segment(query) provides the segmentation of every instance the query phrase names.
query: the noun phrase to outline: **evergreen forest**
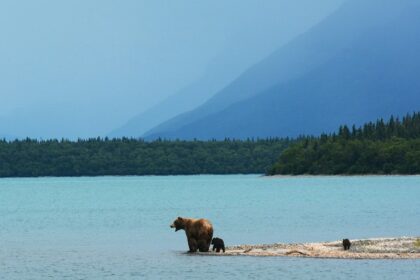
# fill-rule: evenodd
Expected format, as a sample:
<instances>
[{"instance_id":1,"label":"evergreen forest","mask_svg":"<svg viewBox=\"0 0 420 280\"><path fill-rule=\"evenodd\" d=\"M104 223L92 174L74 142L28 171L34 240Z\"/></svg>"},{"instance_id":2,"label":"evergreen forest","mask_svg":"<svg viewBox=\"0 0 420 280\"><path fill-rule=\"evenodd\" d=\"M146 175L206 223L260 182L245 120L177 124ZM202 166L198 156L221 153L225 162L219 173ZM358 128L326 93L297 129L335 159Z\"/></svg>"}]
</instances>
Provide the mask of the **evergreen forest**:
<instances>
[{"instance_id":1,"label":"evergreen forest","mask_svg":"<svg viewBox=\"0 0 420 280\"><path fill-rule=\"evenodd\" d=\"M254 173L263 174L274 164L280 154L289 144L290 140L286 139L249 140L199 141L172 141L158 140L151 142L135 139L122 138L118 139L97 138L91 139L74 141L64 140L47 140L43 141L31 139L8 141L4 140L0 141L0 177L28 177L51 176L92 176L115 175L179 175L202 174L250 174Z\"/></svg>"},{"instance_id":2,"label":"evergreen forest","mask_svg":"<svg viewBox=\"0 0 420 280\"><path fill-rule=\"evenodd\" d=\"M288 147L281 155L278 160L269 171L268 175L283 174L295 175L306 174L318 175L359 174L420 174L420 113L414 113L405 116L401 119L392 117L386 122L382 119L375 122L370 122L360 127L354 127L341 126L337 132L329 135L323 134L318 137L307 137Z\"/></svg>"}]
</instances>

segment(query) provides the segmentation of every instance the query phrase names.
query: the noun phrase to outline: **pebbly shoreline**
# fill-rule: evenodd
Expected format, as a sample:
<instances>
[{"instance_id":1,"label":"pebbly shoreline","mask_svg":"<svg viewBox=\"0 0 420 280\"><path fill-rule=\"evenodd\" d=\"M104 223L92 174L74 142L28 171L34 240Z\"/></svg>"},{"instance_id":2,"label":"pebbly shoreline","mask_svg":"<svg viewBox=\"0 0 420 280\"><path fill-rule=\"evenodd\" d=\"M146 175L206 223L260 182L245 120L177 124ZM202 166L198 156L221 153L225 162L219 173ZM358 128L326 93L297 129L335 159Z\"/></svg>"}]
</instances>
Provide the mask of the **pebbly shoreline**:
<instances>
[{"instance_id":1,"label":"pebbly shoreline","mask_svg":"<svg viewBox=\"0 0 420 280\"><path fill-rule=\"evenodd\" d=\"M225 253L210 253L210 255L227 256L284 256L315 258L355 259L420 259L420 244L419 237L399 237L397 238L378 238L351 240L352 244L350 250L346 251L343 250L342 241L311 243L292 243L290 244L282 243L255 245L240 245L227 247Z\"/></svg>"}]
</instances>

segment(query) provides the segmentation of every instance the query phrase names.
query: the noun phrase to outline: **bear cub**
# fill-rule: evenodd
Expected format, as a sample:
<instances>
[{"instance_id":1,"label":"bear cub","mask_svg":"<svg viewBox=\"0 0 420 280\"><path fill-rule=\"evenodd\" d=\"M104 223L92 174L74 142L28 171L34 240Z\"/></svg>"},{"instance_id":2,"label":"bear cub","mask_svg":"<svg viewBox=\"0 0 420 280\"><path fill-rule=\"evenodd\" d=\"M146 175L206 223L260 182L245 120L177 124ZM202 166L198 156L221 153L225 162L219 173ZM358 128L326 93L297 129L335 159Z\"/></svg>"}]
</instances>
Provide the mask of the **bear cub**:
<instances>
[{"instance_id":1,"label":"bear cub","mask_svg":"<svg viewBox=\"0 0 420 280\"><path fill-rule=\"evenodd\" d=\"M224 253L225 251L225 247L223 239L216 237L212 239L211 244L213 245L213 249L212 250L217 252L218 253L221 251L219 250L223 250Z\"/></svg>"},{"instance_id":2,"label":"bear cub","mask_svg":"<svg viewBox=\"0 0 420 280\"><path fill-rule=\"evenodd\" d=\"M349 239L343 239L342 243L344 248L344 250L349 250L351 245L351 243Z\"/></svg>"}]
</instances>

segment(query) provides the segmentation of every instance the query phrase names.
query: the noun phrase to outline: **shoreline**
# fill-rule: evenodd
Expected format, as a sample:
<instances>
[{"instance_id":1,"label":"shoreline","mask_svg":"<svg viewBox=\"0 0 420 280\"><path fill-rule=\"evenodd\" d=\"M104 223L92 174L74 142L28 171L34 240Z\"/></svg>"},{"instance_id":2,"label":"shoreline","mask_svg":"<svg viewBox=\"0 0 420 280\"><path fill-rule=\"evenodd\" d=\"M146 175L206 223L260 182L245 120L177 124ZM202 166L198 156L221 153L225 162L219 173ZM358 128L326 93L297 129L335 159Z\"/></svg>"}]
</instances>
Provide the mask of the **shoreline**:
<instances>
[{"instance_id":1,"label":"shoreline","mask_svg":"<svg viewBox=\"0 0 420 280\"><path fill-rule=\"evenodd\" d=\"M392 238L381 238L359 239L351 240L351 250L343 251L342 241L321 242L311 243L282 243L251 245L246 245L228 246L225 253L201 253L199 254L217 256L234 256L291 257L317 258L334 259L420 259L420 245L418 245L420 237L396 237Z\"/></svg>"},{"instance_id":2,"label":"shoreline","mask_svg":"<svg viewBox=\"0 0 420 280\"><path fill-rule=\"evenodd\" d=\"M259 177L264 178L310 178L331 177L420 177L420 174L406 174L408 175L402 174L341 174L331 175L325 174L313 175L309 174L291 175L283 175L277 174L279 175L263 175Z\"/></svg>"}]
</instances>

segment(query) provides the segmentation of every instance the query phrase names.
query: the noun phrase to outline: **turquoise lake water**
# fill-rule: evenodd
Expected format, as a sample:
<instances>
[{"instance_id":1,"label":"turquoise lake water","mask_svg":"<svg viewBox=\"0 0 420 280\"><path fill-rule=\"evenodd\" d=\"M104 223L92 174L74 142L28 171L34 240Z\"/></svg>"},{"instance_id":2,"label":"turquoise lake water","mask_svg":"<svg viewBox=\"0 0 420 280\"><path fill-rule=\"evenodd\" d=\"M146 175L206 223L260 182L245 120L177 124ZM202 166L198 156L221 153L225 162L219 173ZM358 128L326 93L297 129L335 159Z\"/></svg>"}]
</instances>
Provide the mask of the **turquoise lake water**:
<instances>
[{"instance_id":1,"label":"turquoise lake water","mask_svg":"<svg viewBox=\"0 0 420 280\"><path fill-rule=\"evenodd\" d=\"M373 237L420 236L420 176L316 177L295 177L267 178L256 175L237 175L231 176L107 177L75 178L0 179L0 279L207 279L211 278L240 279L420 279L420 260L348 260L306 259L289 257L222 257L189 255L185 253L188 248L184 231L175 232L168 226L177 216L190 217L204 217L211 220L215 229L215 235L224 239L226 245L286 242L324 241Z\"/></svg>"}]
</instances>

